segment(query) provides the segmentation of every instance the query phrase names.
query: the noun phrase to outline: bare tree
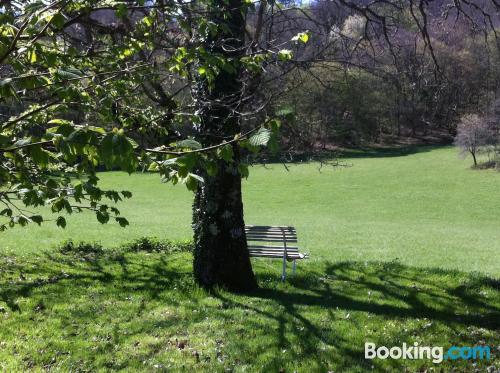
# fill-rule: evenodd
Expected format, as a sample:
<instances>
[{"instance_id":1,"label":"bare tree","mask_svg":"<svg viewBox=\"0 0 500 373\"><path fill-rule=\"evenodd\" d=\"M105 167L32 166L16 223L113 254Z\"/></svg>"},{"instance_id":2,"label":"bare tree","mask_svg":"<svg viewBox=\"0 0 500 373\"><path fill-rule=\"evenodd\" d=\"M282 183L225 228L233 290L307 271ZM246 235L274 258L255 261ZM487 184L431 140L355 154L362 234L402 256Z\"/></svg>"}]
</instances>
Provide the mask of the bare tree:
<instances>
[{"instance_id":1,"label":"bare tree","mask_svg":"<svg viewBox=\"0 0 500 373\"><path fill-rule=\"evenodd\" d=\"M496 141L496 135L492 128L490 121L488 119L476 114L469 114L462 117L457 127L457 135L455 138L455 144L460 147L463 155L470 153L474 162L474 166L477 166L477 153L483 148L489 145L493 145Z\"/></svg>"}]
</instances>

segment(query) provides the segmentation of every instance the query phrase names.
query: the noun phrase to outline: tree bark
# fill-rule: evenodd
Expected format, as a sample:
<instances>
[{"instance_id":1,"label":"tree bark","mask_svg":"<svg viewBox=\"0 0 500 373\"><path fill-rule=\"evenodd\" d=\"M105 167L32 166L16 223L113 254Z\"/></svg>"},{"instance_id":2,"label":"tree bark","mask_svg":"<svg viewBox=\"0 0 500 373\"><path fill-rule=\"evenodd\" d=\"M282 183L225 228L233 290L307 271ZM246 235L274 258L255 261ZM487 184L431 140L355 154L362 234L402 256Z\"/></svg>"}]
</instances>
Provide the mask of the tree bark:
<instances>
[{"instance_id":1,"label":"tree bark","mask_svg":"<svg viewBox=\"0 0 500 373\"><path fill-rule=\"evenodd\" d=\"M221 160L218 175L211 177L206 177L204 183L200 185L196 194L193 206L193 225L195 242L194 259L194 273L196 281L203 287L208 288L218 285L234 291L247 291L256 288L256 281L252 270L248 253L244 228L243 209L241 189L241 178L238 172L235 172L234 165Z\"/></svg>"},{"instance_id":2,"label":"tree bark","mask_svg":"<svg viewBox=\"0 0 500 373\"><path fill-rule=\"evenodd\" d=\"M247 291L256 288L257 284L251 267L245 235L241 186L241 177L239 169L240 159L238 144L232 144L232 160L218 159L214 161L216 165L216 175L200 170L205 182L199 184L193 204L194 254L194 275L197 283L206 288L221 286L234 291ZM210 85L203 76L197 76L198 84L194 94L201 123L198 128L199 140L206 146L220 143L223 138L229 139L241 131L241 119L235 110L241 110L241 98L244 87L241 78L241 70L237 62L233 62L234 69L221 69ZM202 40L202 46L213 55L219 55L229 61L238 61L243 54L245 33L243 5L242 0L214 0L208 12L213 22L219 25L224 23L226 27L214 37Z\"/></svg>"},{"instance_id":3,"label":"tree bark","mask_svg":"<svg viewBox=\"0 0 500 373\"><path fill-rule=\"evenodd\" d=\"M475 151L473 151L471 150L470 152L473 158L474 166L477 166L477 161Z\"/></svg>"}]
</instances>

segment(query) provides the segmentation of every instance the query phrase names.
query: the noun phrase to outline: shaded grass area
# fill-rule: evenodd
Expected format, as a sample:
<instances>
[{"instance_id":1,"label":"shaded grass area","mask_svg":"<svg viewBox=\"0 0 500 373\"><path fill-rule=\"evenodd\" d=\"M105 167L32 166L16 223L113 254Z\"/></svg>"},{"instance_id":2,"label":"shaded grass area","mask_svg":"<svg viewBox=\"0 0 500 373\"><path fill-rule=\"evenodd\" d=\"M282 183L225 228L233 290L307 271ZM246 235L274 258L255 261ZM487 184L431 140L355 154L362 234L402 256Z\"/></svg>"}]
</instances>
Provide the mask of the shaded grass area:
<instances>
[{"instance_id":1,"label":"shaded grass area","mask_svg":"<svg viewBox=\"0 0 500 373\"><path fill-rule=\"evenodd\" d=\"M39 255L0 255L0 370L11 371L41 370L80 371L114 370L153 371L317 372L338 371L346 372L383 371L423 371L430 368L468 372L483 371L489 366L500 368L500 281L477 274L407 266L397 262L300 262L297 275L284 285L279 280L279 261L255 260L254 264L261 289L249 295L236 295L220 290L209 293L195 286L191 273L191 253L185 251L186 247L165 245L149 251L150 245L134 245L118 249L104 249L81 245L67 245L61 250L47 251ZM492 359L488 361L449 361L436 366L430 360L365 360L363 351L365 341L388 346L399 346L403 343L448 347L452 345L492 345Z\"/></svg>"}]
</instances>

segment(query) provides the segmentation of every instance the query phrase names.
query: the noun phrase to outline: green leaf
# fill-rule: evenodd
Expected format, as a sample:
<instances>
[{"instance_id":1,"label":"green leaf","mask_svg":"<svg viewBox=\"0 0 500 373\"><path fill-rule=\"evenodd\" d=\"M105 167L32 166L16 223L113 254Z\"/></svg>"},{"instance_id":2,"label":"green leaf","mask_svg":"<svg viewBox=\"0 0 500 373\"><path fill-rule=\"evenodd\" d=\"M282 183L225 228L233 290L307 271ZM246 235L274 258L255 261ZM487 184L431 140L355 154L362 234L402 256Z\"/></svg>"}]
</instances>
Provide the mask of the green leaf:
<instances>
[{"instance_id":1,"label":"green leaf","mask_svg":"<svg viewBox=\"0 0 500 373\"><path fill-rule=\"evenodd\" d=\"M178 158L169 158L161 163L162 166L165 167L171 166L177 162ZM181 160L180 164L185 164L185 162Z\"/></svg>"},{"instance_id":2,"label":"green leaf","mask_svg":"<svg viewBox=\"0 0 500 373\"><path fill-rule=\"evenodd\" d=\"M249 143L254 146L265 146L268 142L271 136L271 132L268 128L261 127L254 135L249 138Z\"/></svg>"},{"instance_id":3,"label":"green leaf","mask_svg":"<svg viewBox=\"0 0 500 373\"><path fill-rule=\"evenodd\" d=\"M283 49L278 52L278 59L281 61L287 61L291 60L293 55L292 51L287 49Z\"/></svg>"},{"instance_id":4,"label":"green leaf","mask_svg":"<svg viewBox=\"0 0 500 373\"><path fill-rule=\"evenodd\" d=\"M206 163L205 168L206 171L209 176L214 176L216 175L218 170L217 165L217 163L212 161L210 161Z\"/></svg>"},{"instance_id":5,"label":"green leaf","mask_svg":"<svg viewBox=\"0 0 500 373\"><path fill-rule=\"evenodd\" d=\"M271 129L273 133L277 133L279 129L281 126L281 121L277 119L273 119L269 121L268 124Z\"/></svg>"},{"instance_id":6,"label":"green leaf","mask_svg":"<svg viewBox=\"0 0 500 373\"><path fill-rule=\"evenodd\" d=\"M65 19L63 15L61 13L57 13L53 15L51 19L51 23L57 27L59 29L63 27L65 23Z\"/></svg>"},{"instance_id":7,"label":"green leaf","mask_svg":"<svg viewBox=\"0 0 500 373\"><path fill-rule=\"evenodd\" d=\"M237 71L236 67L231 63L229 62L225 62L227 63L223 63L222 68L224 71L230 74L235 74Z\"/></svg>"},{"instance_id":8,"label":"green leaf","mask_svg":"<svg viewBox=\"0 0 500 373\"><path fill-rule=\"evenodd\" d=\"M302 32L298 34L292 38L292 41L299 42L299 41L305 44L306 43L308 42L310 36L308 31L304 32Z\"/></svg>"},{"instance_id":9,"label":"green leaf","mask_svg":"<svg viewBox=\"0 0 500 373\"><path fill-rule=\"evenodd\" d=\"M11 147L7 148L7 150L14 149L19 147L23 147L27 145L31 144L32 140L31 138L24 138L15 142Z\"/></svg>"},{"instance_id":10,"label":"green leaf","mask_svg":"<svg viewBox=\"0 0 500 373\"><path fill-rule=\"evenodd\" d=\"M46 62L49 67L55 66L58 60L58 54L56 53L49 52L45 52L43 56ZM50 79L47 78L48 81L46 81L47 84L51 84L51 83Z\"/></svg>"},{"instance_id":11,"label":"green leaf","mask_svg":"<svg viewBox=\"0 0 500 373\"><path fill-rule=\"evenodd\" d=\"M106 132L104 128L100 127L92 126L87 126L89 127L85 127L89 130L93 132L95 132L99 134L105 134Z\"/></svg>"},{"instance_id":12,"label":"green leaf","mask_svg":"<svg viewBox=\"0 0 500 373\"><path fill-rule=\"evenodd\" d=\"M60 125L67 124L71 124L71 121L67 121L69 120L55 118L47 122L47 124L53 124Z\"/></svg>"},{"instance_id":13,"label":"green leaf","mask_svg":"<svg viewBox=\"0 0 500 373\"><path fill-rule=\"evenodd\" d=\"M238 169L241 177L244 178L248 178L249 174L249 172L248 165L244 164L239 164Z\"/></svg>"},{"instance_id":14,"label":"green leaf","mask_svg":"<svg viewBox=\"0 0 500 373\"><path fill-rule=\"evenodd\" d=\"M96 216L98 221L102 224L104 224L108 222L109 220L109 215L107 212L103 212L98 210L97 212L96 210Z\"/></svg>"},{"instance_id":15,"label":"green leaf","mask_svg":"<svg viewBox=\"0 0 500 373\"><path fill-rule=\"evenodd\" d=\"M35 50L33 49L31 49L28 53L28 58L31 64L32 63L36 63L37 59L37 55Z\"/></svg>"},{"instance_id":16,"label":"green leaf","mask_svg":"<svg viewBox=\"0 0 500 373\"><path fill-rule=\"evenodd\" d=\"M231 162L233 157L233 149L231 145L229 144L218 149L218 152L217 152L220 158L221 158L227 162Z\"/></svg>"},{"instance_id":17,"label":"green leaf","mask_svg":"<svg viewBox=\"0 0 500 373\"><path fill-rule=\"evenodd\" d=\"M292 115L295 113L293 106L289 105L287 105L280 108L276 111L276 115L279 116L284 117Z\"/></svg>"},{"instance_id":18,"label":"green leaf","mask_svg":"<svg viewBox=\"0 0 500 373\"><path fill-rule=\"evenodd\" d=\"M189 176L196 179L199 182L203 183L204 181L203 177L200 176L195 174L190 173Z\"/></svg>"},{"instance_id":19,"label":"green leaf","mask_svg":"<svg viewBox=\"0 0 500 373\"><path fill-rule=\"evenodd\" d=\"M129 199L127 198L132 198L132 193L129 191L123 191L121 192L123 196L123 197Z\"/></svg>"},{"instance_id":20,"label":"green leaf","mask_svg":"<svg viewBox=\"0 0 500 373\"><path fill-rule=\"evenodd\" d=\"M0 215L5 216L11 217L12 215L12 209L8 208L6 208L1 211L0 210Z\"/></svg>"},{"instance_id":21,"label":"green leaf","mask_svg":"<svg viewBox=\"0 0 500 373\"><path fill-rule=\"evenodd\" d=\"M60 216L59 216L56 221L57 226L62 227L60 228L65 228L66 226L66 219L64 217Z\"/></svg>"},{"instance_id":22,"label":"green leaf","mask_svg":"<svg viewBox=\"0 0 500 373\"><path fill-rule=\"evenodd\" d=\"M19 215L21 216L15 216L12 221L17 224L24 227L25 226L29 223L29 221L25 216Z\"/></svg>"},{"instance_id":23,"label":"green leaf","mask_svg":"<svg viewBox=\"0 0 500 373\"><path fill-rule=\"evenodd\" d=\"M135 170L136 162L136 158L134 154L134 148L128 138L124 135L122 131L117 131L107 134L103 139L99 147L99 156L109 170L114 167L118 167L130 173Z\"/></svg>"},{"instance_id":24,"label":"green leaf","mask_svg":"<svg viewBox=\"0 0 500 373\"><path fill-rule=\"evenodd\" d=\"M115 217L115 219L119 224L121 227L125 227L129 225L129 223L127 219L122 217Z\"/></svg>"},{"instance_id":25,"label":"green leaf","mask_svg":"<svg viewBox=\"0 0 500 373\"><path fill-rule=\"evenodd\" d=\"M197 162L197 158L196 154L190 153L192 154L186 154L180 157L176 158L176 164L179 165L179 172L185 176L188 172L190 170L195 166ZM167 161L163 162L163 166L164 166L168 165L170 160L165 160Z\"/></svg>"},{"instance_id":26,"label":"green leaf","mask_svg":"<svg viewBox=\"0 0 500 373\"><path fill-rule=\"evenodd\" d=\"M0 82L0 88L2 88L6 86L10 85L13 79L11 78L4 78L6 79L1 79Z\"/></svg>"},{"instance_id":27,"label":"green leaf","mask_svg":"<svg viewBox=\"0 0 500 373\"><path fill-rule=\"evenodd\" d=\"M153 24L153 19L151 17L147 16L145 17L144 17L142 21L143 21L143 22L147 27L151 27Z\"/></svg>"},{"instance_id":28,"label":"green leaf","mask_svg":"<svg viewBox=\"0 0 500 373\"><path fill-rule=\"evenodd\" d=\"M0 97L3 98L14 96L16 96L16 91L12 85L11 86L12 80L11 78L5 78L7 79L0 80Z\"/></svg>"},{"instance_id":29,"label":"green leaf","mask_svg":"<svg viewBox=\"0 0 500 373\"><path fill-rule=\"evenodd\" d=\"M127 5L123 3L121 3L117 5L117 9L115 11L116 16L120 18L122 18L126 17L128 12Z\"/></svg>"},{"instance_id":30,"label":"green leaf","mask_svg":"<svg viewBox=\"0 0 500 373\"><path fill-rule=\"evenodd\" d=\"M40 226L43 221L43 217L40 215L34 215L30 217L30 220L34 222Z\"/></svg>"},{"instance_id":31,"label":"green leaf","mask_svg":"<svg viewBox=\"0 0 500 373\"><path fill-rule=\"evenodd\" d=\"M192 139L186 139L176 143L176 147L180 148L191 149L191 150L200 149L202 148L202 145L198 142Z\"/></svg>"},{"instance_id":32,"label":"green leaf","mask_svg":"<svg viewBox=\"0 0 500 373\"><path fill-rule=\"evenodd\" d=\"M150 163L147 170L151 172L158 172L159 170L159 164L157 162L154 162Z\"/></svg>"},{"instance_id":33,"label":"green leaf","mask_svg":"<svg viewBox=\"0 0 500 373\"><path fill-rule=\"evenodd\" d=\"M30 146L28 149L32 159L34 163L40 167L40 168L44 169L48 167L50 158L51 158L51 153L44 149L40 146Z\"/></svg>"},{"instance_id":34,"label":"green leaf","mask_svg":"<svg viewBox=\"0 0 500 373\"><path fill-rule=\"evenodd\" d=\"M76 69L69 69L61 70L63 69L58 69L57 71L57 75L66 80L73 79L77 79L83 77L84 74L80 71Z\"/></svg>"},{"instance_id":35,"label":"green leaf","mask_svg":"<svg viewBox=\"0 0 500 373\"><path fill-rule=\"evenodd\" d=\"M197 175L190 173L184 180L185 183L187 188L192 191L195 191L197 188L199 183L203 183L204 181L205 180L201 177Z\"/></svg>"}]
</instances>

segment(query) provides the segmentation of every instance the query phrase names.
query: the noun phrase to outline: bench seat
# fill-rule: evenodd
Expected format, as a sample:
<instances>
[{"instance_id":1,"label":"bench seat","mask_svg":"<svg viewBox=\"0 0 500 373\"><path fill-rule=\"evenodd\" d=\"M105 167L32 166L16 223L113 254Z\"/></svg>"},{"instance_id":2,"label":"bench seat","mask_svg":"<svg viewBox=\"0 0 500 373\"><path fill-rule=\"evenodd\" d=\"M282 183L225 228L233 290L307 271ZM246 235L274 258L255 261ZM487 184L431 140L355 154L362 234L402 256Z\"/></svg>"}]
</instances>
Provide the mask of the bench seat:
<instances>
[{"instance_id":1,"label":"bench seat","mask_svg":"<svg viewBox=\"0 0 500 373\"><path fill-rule=\"evenodd\" d=\"M283 259L283 267L282 280L284 281L286 277L286 261L293 261L293 274L295 274L296 266L296 260L305 259L307 255L299 252L299 249L296 245L297 241L297 237L295 228L290 226L263 226L247 225L245 228L249 253L250 257L276 258Z\"/></svg>"}]
</instances>

